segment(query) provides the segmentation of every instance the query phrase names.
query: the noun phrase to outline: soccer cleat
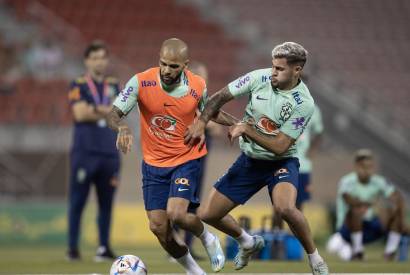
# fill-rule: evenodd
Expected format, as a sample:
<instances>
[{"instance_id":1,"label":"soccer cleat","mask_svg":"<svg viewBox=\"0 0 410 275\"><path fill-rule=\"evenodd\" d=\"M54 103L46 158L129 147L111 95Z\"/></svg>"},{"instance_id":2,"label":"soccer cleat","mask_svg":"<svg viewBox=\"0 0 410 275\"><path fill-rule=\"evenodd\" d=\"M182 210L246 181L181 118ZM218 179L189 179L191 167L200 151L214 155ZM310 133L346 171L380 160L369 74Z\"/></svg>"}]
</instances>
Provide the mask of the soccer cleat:
<instances>
[{"instance_id":1,"label":"soccer cleat","mask_svg":"<svg viewBox=\"0 0 410 275\"><path fill-rule=\"evenodd\" d=\"M114 254L109 247L101 246L97 249L96 257L95 255L94 260L96 262L111 261L117 258Z\"/></svg>"},{"instance_id":2,"label":"soccer cleat","mask_svg":"<svg viewBox=\"0 0 410 275\"><path fill-rule=\"evenodd\" d=\"M312 272L313 275L328 275L329 273L328 267L326 263L323 261L321 261L314 265L310 264L310 265Z\"/></svg>"},{"instance_id":3,"label":"soccer cleat","mask_svg":"<svg viewBox=\"0 0 410 275\"><path fill-rule=\"evenodd\" d=\"M66 257L67 261L80 261L81 259L81 257L79 251L76 249L70 249L67 253Z\"/></svg>"},{"instance_id":4,"label":"soccer cleat","mask_svg":"<svg viewBox=\"0 0 410 275\"><path fill-rule=\"evenodd\" d=\"M264 239L261 236L258 235L254 236L253 235L254 243L253 247L248 249L240 247L238 252L234 259L234 265L236 270L239 270L247 266L250 259L253 254L261 250L265 245Z\"/></svg>"},{"instance_id":5,"label":"soccer cleat","mask_svg":"<svg viewBox=\"0 0 410 275\"><path fill-rule=\"evenodd\" d=\"M351 261L363 261L364 259L364 252L362 251L360 252L354 253L351 258Z\"/></svg>"},{"instance_id":6,"label":"soccer cleat","mask_svg":"<svg viewBox=\"0 0 410 275\"><path fill-rule=\"evenodd\" d=\"M205 246L205 248L211 262L211 267L214 272L218 272L223 269L225 262L225 256L220 244L219 238L215 235L214 234L214 239L211 244Z\"/></svg>"},{"instance_id":7,"label":"soccer cleat","mask_svg":"<svg viewBox=\"0 0 410 275\"><path fill-rule=\"evenodd\" d=\"M384 253L384 259L387 261L394 261L396 258L396 252L391 252L393 253Z\"/></svg>"}]
</instances>

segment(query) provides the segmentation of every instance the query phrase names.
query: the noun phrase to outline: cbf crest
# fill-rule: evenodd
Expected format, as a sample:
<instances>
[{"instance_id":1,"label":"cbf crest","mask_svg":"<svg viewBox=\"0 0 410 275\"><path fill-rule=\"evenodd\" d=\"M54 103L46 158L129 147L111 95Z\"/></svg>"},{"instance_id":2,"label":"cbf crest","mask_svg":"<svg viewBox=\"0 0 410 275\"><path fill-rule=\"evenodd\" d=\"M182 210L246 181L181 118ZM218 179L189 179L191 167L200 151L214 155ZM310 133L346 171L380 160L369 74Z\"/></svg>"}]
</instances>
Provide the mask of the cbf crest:
<instances>
[{"instance_id":1,"label":"cbf crest","mask_svg":"<svg viewBox=\"0 0 410 275\"><path fill-rule=\"evenodd\" d=\"M288 120L290 118L293 108L292 104L288 102L287 102L283 105L282 105L280 113L280 120L282 120L284 122Z\"/></svg>"}]
</instances>

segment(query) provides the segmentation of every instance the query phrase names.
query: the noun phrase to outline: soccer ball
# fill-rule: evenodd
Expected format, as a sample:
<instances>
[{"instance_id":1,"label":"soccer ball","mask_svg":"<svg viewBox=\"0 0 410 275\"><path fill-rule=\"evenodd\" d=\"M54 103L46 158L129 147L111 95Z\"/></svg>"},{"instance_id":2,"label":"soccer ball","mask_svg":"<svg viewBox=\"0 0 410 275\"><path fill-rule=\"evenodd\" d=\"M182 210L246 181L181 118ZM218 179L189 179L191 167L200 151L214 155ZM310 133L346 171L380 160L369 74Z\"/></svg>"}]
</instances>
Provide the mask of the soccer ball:
<instances>
[{"instance_id":1,"label":"soccer ball","mask_svg":"<svg viewBox=\"0 0 410 275\"><path fill-rule=\"evenodd\" d=\"M112 265L110 271L110 275L145 275L147 274L147 270L144 263L142 261L139 257L132 255L124 255L117 258Z\"/></svg>"}]
</instances>

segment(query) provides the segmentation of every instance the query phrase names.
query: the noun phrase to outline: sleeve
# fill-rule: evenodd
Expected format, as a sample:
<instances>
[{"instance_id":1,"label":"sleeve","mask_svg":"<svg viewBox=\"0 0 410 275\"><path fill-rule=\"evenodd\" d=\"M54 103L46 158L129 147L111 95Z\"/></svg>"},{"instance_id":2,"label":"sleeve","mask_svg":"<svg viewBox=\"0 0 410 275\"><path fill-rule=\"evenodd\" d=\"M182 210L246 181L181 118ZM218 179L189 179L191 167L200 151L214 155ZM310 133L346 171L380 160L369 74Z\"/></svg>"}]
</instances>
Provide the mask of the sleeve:
<instances>
[{"instance_id":1,"label":"sleeve","mask_svg":"<svg viewBox=\"0 0 410 275\"><path fill-rule=\"evenodd\" d=\"M135 75L128 81L124 89L123 89L115 100L113 104L115 106L121 110L124 114L128 114L135 106L137 102L139 85L138 82L138 77Z\"/></svg>"},{"instance_id":2,"label":"sleeve","mask_svg":"<svg viewBox=\"0 0 410 275\"><path fill-rule=\"evenodd\" d=\"M228 88L230 92L235 98L244 95L251 93L252 89L255 85L258 79L257 75L258 74L254 71L242 76L228 84Z\"/></svg>"},{"instance_id":3,"label":"sleeve","mask_svg":"<svg viewBox=\"0 0 410 275\"><path fill-rule=\"evenodd\" d=\"M81 85L79 84L75 81L74 81L72 82L71 82L69 90L68 95L69 104L72 105L80 101L85 100L84 93L81 88Z\"/></svg>"},{"instance_id":4,"label":"sleeve","mask_svg":"<svg viewBox=\"0 0 410 275\"><path fill-rule=\"evenodd\" d=\"M316 135L320 134L323 132L324 128L322 117L321 110L315 105L314 113L313 114L310 122L311 126L310 125L313 134Z\"/></svg>"},{"instance_id":5,"label":"sleeve","mask_svg":"<svg viewBox=\"0 0 410 275\"><path fill-rule=\"evenodd\" d=\"M382 177L380 181L380 191L382 195L386 198L388 198L395 190L395 188L393 184L389 183L386 179Z\"/></svg>"},{"instance_id":6,"label":"sleeve","mask_svg":"<svg viewBox=\"0 0 410 275\"><path fill-rule=\"evenodd\" d=\"M280 131L285 134L296 140L303 132L312 116L314 109L314 104L309 102L304 103L306 104L298 105L292 113L288 120L280 127Z\"/></svg>"},{"instance_id":7,"label":"sleeve","mask_svg":"<svg viewBox=\"0 0 410 275\"><path fill-rule=\"evenodd\" d=\"M207 90L206 87L205 87L201 98L199 102L198 107L199 111L201 112L203 111L208 100Z\"/></svg>"}]
</instances>

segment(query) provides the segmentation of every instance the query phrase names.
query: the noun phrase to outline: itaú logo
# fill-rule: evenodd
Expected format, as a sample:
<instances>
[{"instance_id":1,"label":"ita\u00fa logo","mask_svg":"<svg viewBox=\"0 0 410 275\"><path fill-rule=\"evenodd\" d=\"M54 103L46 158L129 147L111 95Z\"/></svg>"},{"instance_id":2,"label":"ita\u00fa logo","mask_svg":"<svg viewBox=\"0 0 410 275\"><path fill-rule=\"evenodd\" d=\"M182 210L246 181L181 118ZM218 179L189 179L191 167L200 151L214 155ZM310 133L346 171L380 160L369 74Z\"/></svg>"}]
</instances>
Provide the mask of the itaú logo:
<instances>
[{"instance_id":1,"label":"ita\u00fa logo","mask_svg":"<svg viewBox=\"0 0 410 275\"><path fill-rule=\"evenodd\" d=\"M257 123L256 126L259 130L265 134L272 135L277 135L279 131L278 126L277 124L268 118L264 116L260 118Z\"/></svg>"},{"instance_id":2,"label":"ita\u00fa logo","mask_svg":"<svg viewBox=\"0 0 410 275\"><path fill-rule=\"evenodd\" d=\"M161 115L156 115L151 118L151 126L155 127L153 128L158 128L165 131L175 131L176 125L176 119L173 118L173 117Z\"/></svg>"}]
</instances>

